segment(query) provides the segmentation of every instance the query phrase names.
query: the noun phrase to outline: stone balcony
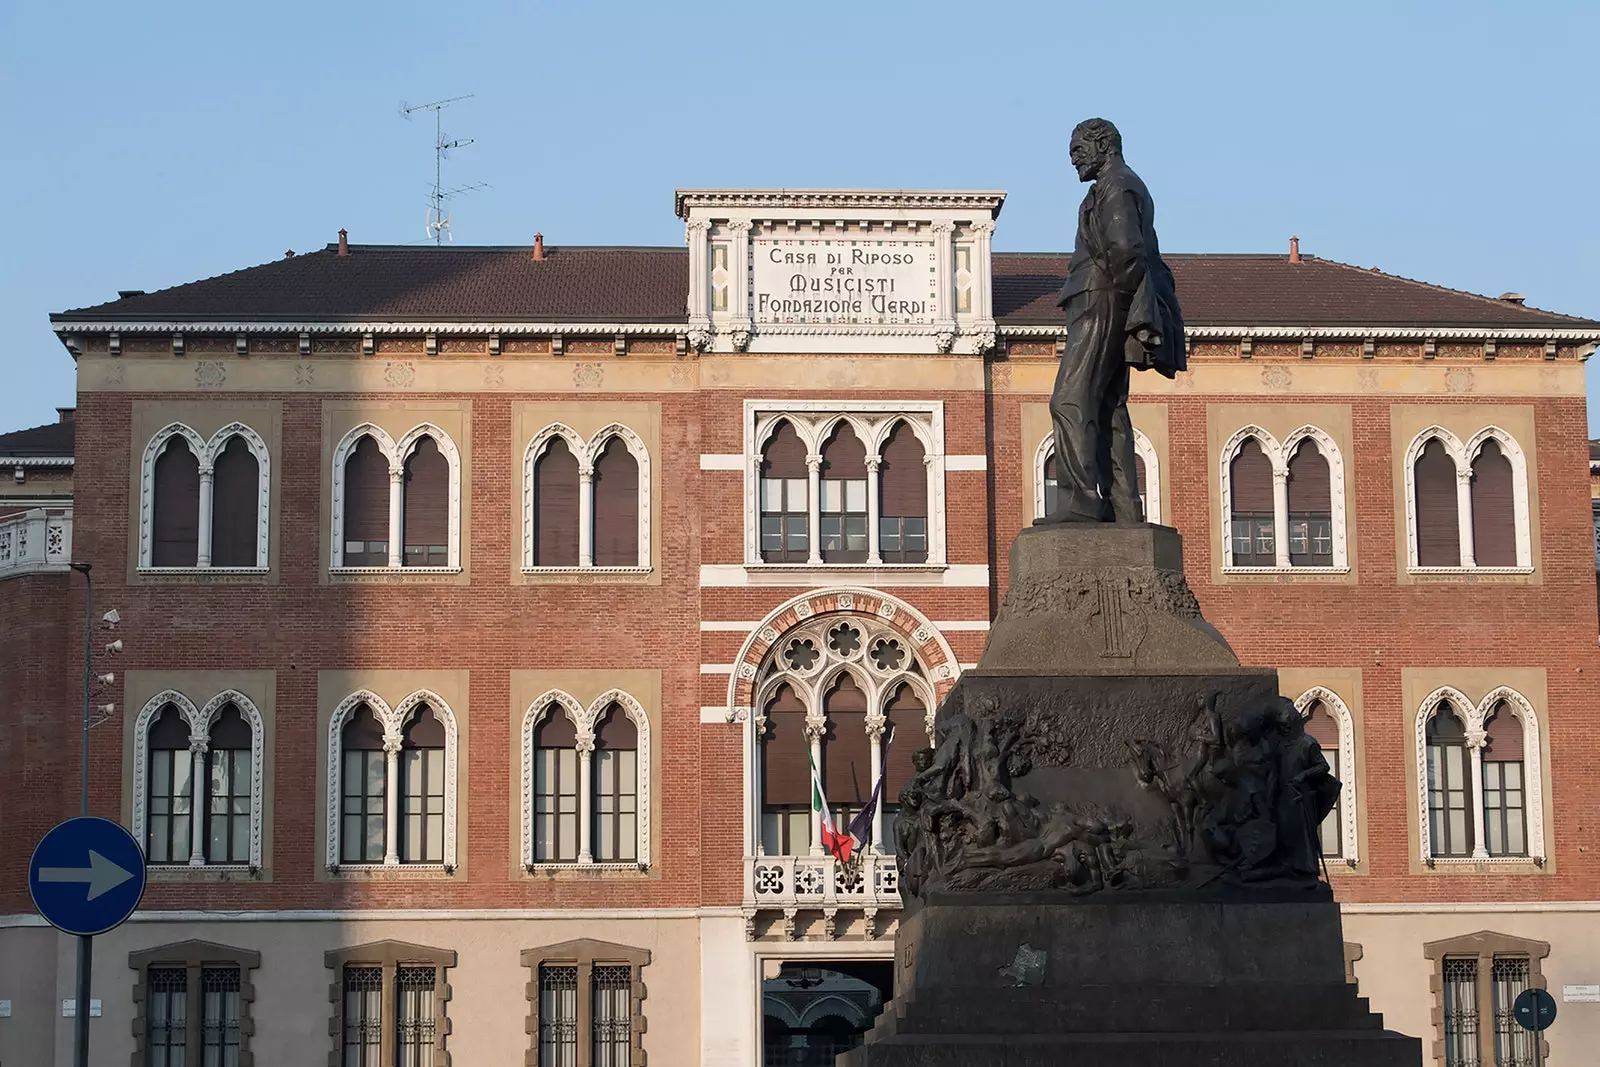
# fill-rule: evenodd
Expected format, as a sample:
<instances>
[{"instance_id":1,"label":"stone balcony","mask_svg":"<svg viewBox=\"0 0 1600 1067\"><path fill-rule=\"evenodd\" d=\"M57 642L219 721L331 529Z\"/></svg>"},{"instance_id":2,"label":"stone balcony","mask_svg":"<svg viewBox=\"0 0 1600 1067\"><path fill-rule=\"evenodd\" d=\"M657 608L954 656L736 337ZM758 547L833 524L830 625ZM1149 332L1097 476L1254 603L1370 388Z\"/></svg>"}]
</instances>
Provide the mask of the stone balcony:
<instances>
[{"instance_id":1,"label":"stone balcony","mask_svg":"<svg viewBox=\"0 0 1600 1067\"><path fill-rule=\"evenodd\" d=\"M814 940L874 940L891 936L902 903L898 890L898 871L894 855L868 851L843 864L831 856L765 856L745 857L744 912L748 939ZM891 912L880 920L880 912Z\"/></svg>"},{"instance_id":2,"label":"stone balcony","mask_svg":"<svg viewBox=\"0 0 1600 1067\"><path fill-rule=\"evenodd\" d=\"M0 579L29 574L67 571L72 549L72 507L54 508L37 508L0 520Z\"/></svg>"}]
</instances>

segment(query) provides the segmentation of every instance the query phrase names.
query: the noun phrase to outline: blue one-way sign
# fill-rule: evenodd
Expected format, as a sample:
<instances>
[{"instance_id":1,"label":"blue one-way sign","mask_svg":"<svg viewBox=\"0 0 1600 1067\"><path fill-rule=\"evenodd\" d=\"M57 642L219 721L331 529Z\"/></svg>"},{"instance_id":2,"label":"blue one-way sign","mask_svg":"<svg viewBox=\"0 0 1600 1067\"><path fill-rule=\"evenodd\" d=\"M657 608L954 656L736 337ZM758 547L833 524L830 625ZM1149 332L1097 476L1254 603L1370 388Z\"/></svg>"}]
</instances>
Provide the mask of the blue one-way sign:
<instances>
[{"instance_id":1,"label":"blue one-way sign","mask_svg":"<svg viewBox=\"0 0 1600 1067\"><path fill-rule=\"evenodd\" d=\"M102 934L121 924L138 906L146 885L145 860L140 846L122 825L102 818L83 816L62 822L50 830L36 846L29 867L29 890L38 911L51 925L70 935L91 936Z\"/></svg>"}]
</instances>

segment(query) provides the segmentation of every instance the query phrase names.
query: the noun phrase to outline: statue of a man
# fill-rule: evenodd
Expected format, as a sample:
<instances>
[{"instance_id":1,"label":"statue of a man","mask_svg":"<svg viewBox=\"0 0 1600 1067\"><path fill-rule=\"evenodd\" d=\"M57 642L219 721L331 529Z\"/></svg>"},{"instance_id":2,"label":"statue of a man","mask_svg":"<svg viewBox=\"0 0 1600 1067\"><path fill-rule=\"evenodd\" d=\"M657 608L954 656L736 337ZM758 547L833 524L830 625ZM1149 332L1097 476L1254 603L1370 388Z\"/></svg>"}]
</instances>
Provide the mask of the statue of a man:
<instances>
[{"instance_id":1,"label":"statue of a man","mask_svg":"<svg viewBox=\"0 0 1600 1067\"><path fill-rule=\"evenodd\" d=\"M1070 158L1081 180L1094 182L1080 206L1076 244L1058 303L1067 312L1067 342L1050 402L1054 426L1057 505L1036 524L1113 521L1131 523L1144 521L1136 475L1132 428L1126 406L1131 368L1154 369L1169 378L1186 368L1184 327L1171 273L1161 258L1154 226L1154 205L1145 184L1123 161L1121 135L1108 120L1090 119L1078 124L1071 135Z\"/></svg>"}]
</instances>

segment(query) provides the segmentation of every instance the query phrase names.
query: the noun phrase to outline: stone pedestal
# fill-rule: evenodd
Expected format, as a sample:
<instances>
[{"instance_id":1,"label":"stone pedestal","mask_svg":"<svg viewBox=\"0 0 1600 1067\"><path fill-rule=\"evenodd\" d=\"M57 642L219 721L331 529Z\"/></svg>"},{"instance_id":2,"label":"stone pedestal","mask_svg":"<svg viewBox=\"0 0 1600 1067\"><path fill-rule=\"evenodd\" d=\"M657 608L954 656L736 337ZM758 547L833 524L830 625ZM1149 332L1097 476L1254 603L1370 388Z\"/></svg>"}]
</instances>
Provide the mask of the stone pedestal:
<instances>
[{"instance_id":1,"label":"stone pedestal","mask_svg":"<svg viewBox=\"0 0 1600 1067\"><path fill-rule=\"evenodd\" d=\"M1418 1067L1420 1042L1389 1031L1344 979L1342 924L1329 887L1317 878L1316 809L1335 786L1294 710L1279 698L1274 670L1242 667L1226 642L1203 618L1182 574L1181 537L1168 527L1101 525L1038 527L1022 532L1011 549L1011 583L979 665L961 678L936 715L937 752L921 757L923 771L902 796L901 888L907 902L896 943L896 994L862 1047L839 1058L840 1067L1040 1067L1059 1064L1156 1067Z\"/></svg>"}]
</instances>

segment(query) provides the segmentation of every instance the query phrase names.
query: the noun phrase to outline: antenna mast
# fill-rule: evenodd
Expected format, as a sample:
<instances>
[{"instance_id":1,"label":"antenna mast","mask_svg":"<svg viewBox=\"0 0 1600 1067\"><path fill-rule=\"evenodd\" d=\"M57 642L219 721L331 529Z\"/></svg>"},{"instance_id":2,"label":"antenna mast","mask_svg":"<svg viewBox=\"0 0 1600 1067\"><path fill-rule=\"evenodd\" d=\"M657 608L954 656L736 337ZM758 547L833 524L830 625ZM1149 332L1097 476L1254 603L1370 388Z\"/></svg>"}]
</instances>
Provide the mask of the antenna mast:
<instances>
[{"instance_id":1,"label":"antenna mast","mask_svg":"<svg viewBox=\"0 0 1600 1067\"><path fill-rule=\"evenodd\" d=\"M431 188L430 203L425 230L426 236L438 245L447 237L453 238L450 232L451 219L444 212L445 201L461 194L488 187L485 183L475 183L447 190L442 187L442 162L449 150L474 143L472 138L447 140L442 128L442 111L452 103L472 98L475 93L423 104L408 106L402 102L400 109L402 116L408 119L416 111L431 111L435 114L436 128L434 149L435 155L435 178Z\"/></svg>"}]
</instances>

